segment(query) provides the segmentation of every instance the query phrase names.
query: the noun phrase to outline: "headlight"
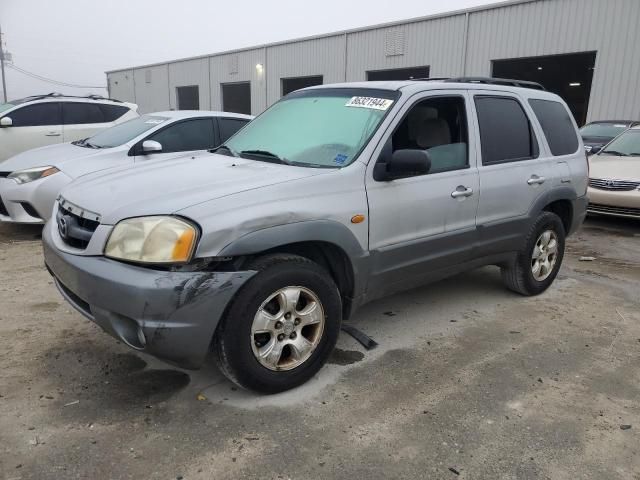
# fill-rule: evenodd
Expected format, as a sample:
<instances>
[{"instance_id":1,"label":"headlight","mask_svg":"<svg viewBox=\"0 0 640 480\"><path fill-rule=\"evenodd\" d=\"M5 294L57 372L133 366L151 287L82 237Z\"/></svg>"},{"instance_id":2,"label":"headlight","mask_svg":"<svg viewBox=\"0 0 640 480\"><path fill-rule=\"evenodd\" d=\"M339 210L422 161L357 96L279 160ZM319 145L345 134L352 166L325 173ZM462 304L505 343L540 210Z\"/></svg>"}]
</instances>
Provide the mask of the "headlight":
<instances>
[{"instance_id":1,"label":"headlight","mask_svg":"<svg viewBox=\"0 0 640 480\"><path fill-rule=\"evenodd\" d=\"M107 242L104 253L108 257L120 260L142 263L162 264L167 263L184 263L189 262L195 250L198 234L196 227L184 220L175 217L163 216L152 216L127 219L120 222L114 227Z\"/></svg>"},{"instance_id":2,"label":"headlight","mask_svg":"<svg viewBox=\"0 0 640 480\"><path fill-rule=\"evenodd\" d=\"M6 177L14 180L19 184L28 183L54 174L60 171L56 167L50 166L44 166L18 171L13 172Z\"/></svg>"}]
</instances>

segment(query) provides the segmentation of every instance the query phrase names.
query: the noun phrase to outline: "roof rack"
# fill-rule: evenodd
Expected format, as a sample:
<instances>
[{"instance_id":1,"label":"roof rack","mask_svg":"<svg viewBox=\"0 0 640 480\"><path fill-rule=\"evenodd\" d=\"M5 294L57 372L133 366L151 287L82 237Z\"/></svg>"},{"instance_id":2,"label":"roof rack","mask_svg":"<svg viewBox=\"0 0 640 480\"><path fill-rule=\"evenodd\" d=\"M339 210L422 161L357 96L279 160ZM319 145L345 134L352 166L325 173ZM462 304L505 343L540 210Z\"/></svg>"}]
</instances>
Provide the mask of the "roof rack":
<instances>
[{"instance_id":1,"label":"roof rack","mask_svg":"<svg viewBox=\"0 0 640 480\"><path fill-rule=\"evenodd\" d=\"M106 100L120 103L124 103L120 100L105 97L101 95L95 94L91 94L84 96L67 95L56 92L50 92L50 93L26 97L29 101L38 100L46 98L56 98L60 97L69 98L77 98L97 100Z\"/></svg>"},{"instance_id":2,"label":"roof rack","mask_svg":"<svg viewBox=\"0 0 640 480\"><path fill-rule=\"evenodd\" d=\"M460 77L456 78L445 79L446 82L457 83L473 83L493 85L499 85L533 89L546 91L546 88L541 84L537 82L513 79L509 79L486 77Z\"/></svg>"}]
</instances>

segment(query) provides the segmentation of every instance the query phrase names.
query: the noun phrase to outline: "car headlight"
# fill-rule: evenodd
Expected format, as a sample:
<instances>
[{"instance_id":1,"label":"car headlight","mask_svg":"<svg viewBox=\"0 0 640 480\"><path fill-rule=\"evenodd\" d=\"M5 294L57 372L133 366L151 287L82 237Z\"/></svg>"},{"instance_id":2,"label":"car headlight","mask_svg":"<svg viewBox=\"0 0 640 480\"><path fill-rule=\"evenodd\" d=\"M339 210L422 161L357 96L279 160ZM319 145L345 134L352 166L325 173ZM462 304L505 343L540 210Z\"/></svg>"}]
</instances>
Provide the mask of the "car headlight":
<instances>
[{"instance_id":1,"label":"car headlight","mask_svg":"<svg viewBox=\"0 0 640 480\"><path fill-rule=\"evenodd\" d=\"M104 253L106 257L133 262L156 264L183 263L189 262L195 250L198 234L197 227L186 221L172 216L152 216L127 219L119 222L112 231L106 245Z\"/></svg>"},{"instance_id":2,"label":"car headlight","mask_svg":"<svg viewBox=\"0 0 640 480\"><path fill-rule=\"evenodd\" d=\"M44 166L12 172L6 177L15 180L19 184L28 183L54 174L59 172L58 168L51 166Z\"/></svg>"}]
</instances>

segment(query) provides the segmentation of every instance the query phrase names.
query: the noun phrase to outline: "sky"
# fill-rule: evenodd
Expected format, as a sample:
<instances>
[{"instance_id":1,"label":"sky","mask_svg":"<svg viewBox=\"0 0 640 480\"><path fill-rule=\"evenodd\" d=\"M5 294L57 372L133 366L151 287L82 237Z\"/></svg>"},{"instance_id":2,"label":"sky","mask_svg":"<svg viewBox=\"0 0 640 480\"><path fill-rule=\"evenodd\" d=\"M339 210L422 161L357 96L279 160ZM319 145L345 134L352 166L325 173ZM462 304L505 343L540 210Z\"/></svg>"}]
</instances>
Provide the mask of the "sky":
<instances>
[{"instance_id":1,"label":"sky","mask_svg":"<svg viewBox=\"0 0 640 480\"><path fill-rule=\"evenodd\" d=\"M498 2L489 0L326 0L307 3L303 0L241 0L220 2L211 0L0 0L0 22L5 50L11 53L14 67L54 80L93 88L73 88L50 84L26 75L12 68L6 68L7 93L9 99L50 92L84 95L94 93L106 95L106 80L105 71L252 46L256 45L462 9Z\"/></svg>"}]
</instances>

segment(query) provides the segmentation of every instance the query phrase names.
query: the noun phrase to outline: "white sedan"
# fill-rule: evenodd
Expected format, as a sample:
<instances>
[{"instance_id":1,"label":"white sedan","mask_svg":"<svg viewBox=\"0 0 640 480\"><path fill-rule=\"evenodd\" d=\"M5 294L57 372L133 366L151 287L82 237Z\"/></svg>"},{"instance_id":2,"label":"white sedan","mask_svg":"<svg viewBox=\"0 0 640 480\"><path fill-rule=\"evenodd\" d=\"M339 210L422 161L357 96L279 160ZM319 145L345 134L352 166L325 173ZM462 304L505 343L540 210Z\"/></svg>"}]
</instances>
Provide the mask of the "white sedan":
<instances>
[{"instance_id":1,"label":"white sedan","mask_svg":"<svg viewBox=\"0 0 640 480\"><path fill-rule=\"evenodd\" d=\"M0 163L0 221L27 224L41 224L46 222L51 215L54 203L61 189L75 179L86 174L116 167L120 167L146 161L174 158L194 152L213 148L225 141L254 117L224 112L190 111L171 111L148 114L110 128L88 138L74 142L44 147L22 153Z\"/></svg>"}]
</instances>

